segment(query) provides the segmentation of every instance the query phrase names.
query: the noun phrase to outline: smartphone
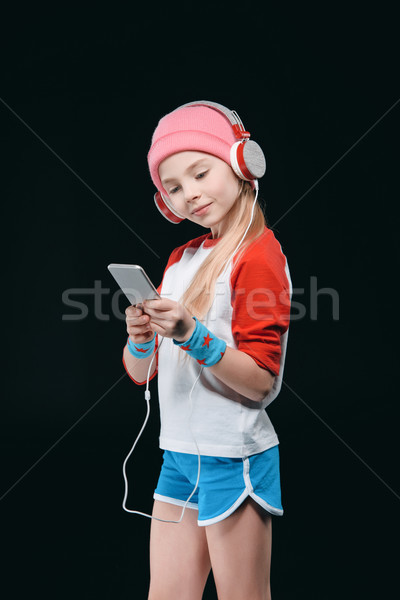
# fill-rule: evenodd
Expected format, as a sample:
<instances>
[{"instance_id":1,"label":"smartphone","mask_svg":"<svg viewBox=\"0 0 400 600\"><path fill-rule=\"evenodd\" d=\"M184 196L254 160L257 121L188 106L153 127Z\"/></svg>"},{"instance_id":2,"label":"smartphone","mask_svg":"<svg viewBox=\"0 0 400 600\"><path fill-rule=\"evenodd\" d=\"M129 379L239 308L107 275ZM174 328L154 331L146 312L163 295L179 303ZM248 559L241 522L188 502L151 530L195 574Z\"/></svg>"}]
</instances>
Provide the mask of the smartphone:
<instances>
[{"instance_id":1,"label":"smartphone","mask_svg":"<svg viewBox=\"0 0 400 600\"><path fill-rule=\"evenodd\" d=\"M137 265L123 264L113 264L115 263L108 265L108 269L125 295L128 299L131 305L141 304L145 300L161 298L155 287L141 266Z\"/></svg>"}]
</instances>

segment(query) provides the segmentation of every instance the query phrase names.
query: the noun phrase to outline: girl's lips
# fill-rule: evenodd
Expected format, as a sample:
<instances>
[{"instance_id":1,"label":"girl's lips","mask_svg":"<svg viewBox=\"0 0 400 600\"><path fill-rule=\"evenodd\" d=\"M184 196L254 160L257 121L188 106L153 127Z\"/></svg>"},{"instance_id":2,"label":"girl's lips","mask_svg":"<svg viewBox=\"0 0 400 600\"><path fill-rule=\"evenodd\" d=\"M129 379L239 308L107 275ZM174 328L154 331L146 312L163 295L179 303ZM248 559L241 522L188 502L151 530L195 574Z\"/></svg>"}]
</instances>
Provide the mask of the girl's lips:
<instances>
[{"instance_id":1,"label":"girl's lips","mask_svg":"<svg viewBox=\"0 0 400 600\"><path fill-rule=\"evenodd\" d=\"M193 212L192 214L198 216L205 214L210 206L211 206L211 203L210 203Z\"/></svg>"}]
</instances>

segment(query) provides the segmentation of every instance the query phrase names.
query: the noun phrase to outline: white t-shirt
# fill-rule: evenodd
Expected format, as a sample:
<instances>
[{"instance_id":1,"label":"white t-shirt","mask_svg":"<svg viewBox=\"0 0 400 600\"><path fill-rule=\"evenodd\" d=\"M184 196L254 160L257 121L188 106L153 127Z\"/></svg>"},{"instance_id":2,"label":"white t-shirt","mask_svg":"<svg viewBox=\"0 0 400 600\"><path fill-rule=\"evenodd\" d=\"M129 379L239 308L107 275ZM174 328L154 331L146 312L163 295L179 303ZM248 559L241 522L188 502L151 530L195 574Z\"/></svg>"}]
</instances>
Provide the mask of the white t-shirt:
<instances>
[{"instance_id":1,"label":"white t-shirt","mask_svg":"<svg viewBox=\"0 0 400 600\"><path fill-rule=\"evenodd\" d=\"M229 457L243 457L264 451L280 442L265 409L276 397L281 389L289 327L292 287L287 260L272 230L265 227L264 233L248 247L232 272L232 260L217 281L213 304L202 322L213 334L226 341L227 345L251 356L259 366L270 370L275 376L273 390L259 403L246 398L223 383L189 356L183 361L184 351L174 344L172 339L164 338L157 356L157 372L161 423L160 448L197 455L196 443L202 455ZM179 301L199 267L218 242L209 233L190 241L172 252L165 269L162 282L158 289L162 297ZM190 396L191 389L201 370L200 376Z\"/></svg>"}]
</instances>

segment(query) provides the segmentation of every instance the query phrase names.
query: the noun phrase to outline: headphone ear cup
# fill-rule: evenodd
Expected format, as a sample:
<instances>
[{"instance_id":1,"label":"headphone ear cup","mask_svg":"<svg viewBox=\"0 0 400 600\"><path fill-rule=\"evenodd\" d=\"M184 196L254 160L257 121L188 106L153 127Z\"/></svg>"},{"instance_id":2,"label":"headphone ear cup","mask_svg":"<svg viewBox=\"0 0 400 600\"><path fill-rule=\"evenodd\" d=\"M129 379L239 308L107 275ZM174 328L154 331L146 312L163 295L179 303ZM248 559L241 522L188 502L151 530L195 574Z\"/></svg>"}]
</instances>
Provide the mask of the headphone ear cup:
<instances>
[{"instance_id":1,"label":"headphone ear cup","mask_svg":"<svg viewBox=\"0 0 400 600\"><path fill-rule=\"evenodd\" d=\"M231 148L230 154L231 166L234 171L239 178L250 181L256 179L258 179L264 175L266 170L266 162L264 154L260 146L252 140L238 141Z\"/></svg>"},{"instance_id":2,"label":"headphone ear cup","mask_svg":"<svg viewBox=\"0 0 400 600\"><path fill-rule=\"evenodd\" d=\"M166 198L160 193L162 192L157 191L154 196L154 201L158 209L165 218L170 222L174 224L178 224L184 220L185 220L179 213L175 212L171 206L167 202Z\"/></svg>"}]
</instances>

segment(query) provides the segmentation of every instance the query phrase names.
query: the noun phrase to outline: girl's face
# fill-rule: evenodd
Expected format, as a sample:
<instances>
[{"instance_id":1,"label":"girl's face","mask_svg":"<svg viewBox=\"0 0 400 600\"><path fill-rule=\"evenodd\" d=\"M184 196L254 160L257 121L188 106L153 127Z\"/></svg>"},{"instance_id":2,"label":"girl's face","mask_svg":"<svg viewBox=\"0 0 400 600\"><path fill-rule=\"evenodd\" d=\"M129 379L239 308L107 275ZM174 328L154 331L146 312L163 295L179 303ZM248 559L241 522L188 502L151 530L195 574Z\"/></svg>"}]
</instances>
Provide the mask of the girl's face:
<instances>
[{"instance_id":1,"label":"girl's face","mask_svg":"<svg viewBox=\"0 0 400 600\"><path fill-rule=\"evenodd\" d=\"M234 204L240 188L240 182L229 165L222 160L207 153L191 151L183 151L175 154L165 159L159 166L159 176L173 206L184 217L204 227L211 229L213 238L222 237L226 229L226 216Z\"/></svg>"}]
</instances>

